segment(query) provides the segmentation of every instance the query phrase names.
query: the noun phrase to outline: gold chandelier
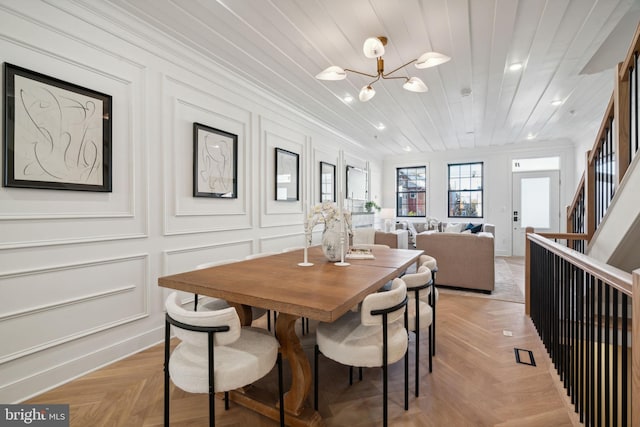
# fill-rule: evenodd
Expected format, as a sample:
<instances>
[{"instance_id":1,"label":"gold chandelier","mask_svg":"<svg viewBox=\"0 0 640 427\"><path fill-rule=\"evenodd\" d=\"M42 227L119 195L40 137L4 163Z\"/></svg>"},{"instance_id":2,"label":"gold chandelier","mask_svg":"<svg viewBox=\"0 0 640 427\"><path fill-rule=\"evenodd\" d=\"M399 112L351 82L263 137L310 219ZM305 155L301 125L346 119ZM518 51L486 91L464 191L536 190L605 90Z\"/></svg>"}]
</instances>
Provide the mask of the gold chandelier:
<instances>
[{"instance_id":1,"label":"gold chandelier","mask_svg":"<svg viewBox=\"0 0 640 427\"><path fill-rule=\"evenodd\" d=\"M424 92L428 91L428 87L420 78L416 77L393 76L391 75L414 62L416 68L421 69L432 67L448 62L451 58L449 56L435 52L427 52L416 58L387 73L384 72L384 59L381 57L384 55L387 42L387 38L382 36L366 38L363 47L364 55L368 58L377 58L377 74L371 74L355 70L343 68L336 66L329 66L315 77L320 80L328 80L332 81L345 79L348 72L354 73L370 77L374 79L360 90L359 97L360 101L364 102L368 101L374 97L376 93L372 86L376 82L381 79L404 79L403 89L413 92Z\"/></svg>"}]
</instances>

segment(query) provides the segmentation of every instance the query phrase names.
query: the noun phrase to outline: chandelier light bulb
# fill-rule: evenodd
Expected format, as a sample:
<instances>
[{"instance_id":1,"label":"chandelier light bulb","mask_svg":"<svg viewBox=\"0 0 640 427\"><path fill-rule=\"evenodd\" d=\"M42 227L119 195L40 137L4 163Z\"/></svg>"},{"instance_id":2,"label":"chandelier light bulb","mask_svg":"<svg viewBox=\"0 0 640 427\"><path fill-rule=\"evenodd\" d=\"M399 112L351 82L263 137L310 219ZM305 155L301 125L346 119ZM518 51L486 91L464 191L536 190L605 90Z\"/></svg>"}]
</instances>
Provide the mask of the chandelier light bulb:
<instances>
[{"instance_id":1,"label":"chandelier light bulb","mask_svg":"<svg viewBox=\"0 0 640 427\"><path fill-rule=\"evenodd\" d=\"M403 85L403 88L408 91L415 92L427 92L428 88L424 82L419 78L415 77L411 77L410 79L406 81Z\"/></svg>"},{"instance_id":2,"label":"chandelier light bulb","mask_svg":"<svg viewBox=\"0 0 640 427\"><path fill-rule=\"evenodd\" d=\"M361 90L359 94L359 100L362 102L366 102L373 98L375 95L375 91L370 85L368 86L364 86Z\"/></svg>"}]
</instances>

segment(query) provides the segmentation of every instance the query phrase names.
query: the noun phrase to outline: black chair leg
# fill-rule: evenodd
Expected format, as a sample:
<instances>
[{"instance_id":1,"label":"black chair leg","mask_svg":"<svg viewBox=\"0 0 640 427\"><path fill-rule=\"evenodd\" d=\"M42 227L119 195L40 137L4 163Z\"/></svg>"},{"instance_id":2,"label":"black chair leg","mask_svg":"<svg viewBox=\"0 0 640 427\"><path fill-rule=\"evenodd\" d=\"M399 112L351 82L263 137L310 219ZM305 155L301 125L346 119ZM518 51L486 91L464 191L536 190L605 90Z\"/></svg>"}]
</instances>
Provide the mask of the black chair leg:
<instances>
[{"instance_id":1,"label":"black chair leg","mask_svg":"<svg viewBox=\"0 0 640 427\"><path fill-rule=\"evenodd\" d=\"M359 381L362 381L363 379L363 371L362 367L359 367Z\"/></svg>"},{"instance_id":2,"label":"black chair leg","mask_svg":"<svg viewBox=\"0 0 640 427\"><path fill-rule=\"evenodd\" d=\"M225 410L229 410L229 393L227 390L224 394Z\"/></svg>"},{"instance_id":3,"label":"black chair leg","mask_svg":"<svg viewBox=\"0 0 640 427\"><path fill-rule=\"evenodd\" d=\"M170 411L169 381L169 366L170 340L170 326L168 322L165 322L165 339L164 372L164 426L169 427Z\"/></svg>"},{"instance_id":4,"label":"black chair leg","mask_svg":"<svg viewBox=\"0 0 640 427\"><path fill-rule=\"evenodd\" d=\"M198 294L194 294L194 311L197 311L198 301L199 297Z\"/></svg>"},{"instance_id":5,"label":"black chair leg","mask_svg":"<svg viewBox=\"0 0 640 427\"><path fill-rule=\"evenodd\" d=\"M278 368L278 391L279 395L280 413L280 426L285 427L285 411L284 407L283 386L283 377L282 356L279 351L277 360Z\"/></svg>"},{"instance_id":6,"label":"black chair leg","mask_svg":"<svg viewBox=\"0 0 640 427\"><path fill-rule=\"evenodd\" d=\"M432 373L432 331L431 326L433 326L433 324L431 324L429 330L429 372Z\"/></svg>"},{"instance_id":7,"label":"black chair leg","mask_svg":"<svg viewBox=\"0 0 640 427\"><path fill-rule=\"evenodd\" d=\"M267 327L268 331L271 331L271 311L269 310L267 310Z\"/></svg>"},{"instance_id":8,"label":"black chair leg","mask_svg":"<svg viewBox=\"0 0 640 427\"><path fill-rule=\"evenodd\" d=\"M314 350L314 408L317 412L318 408L318 369L319 349L318 345L315 345Z\"/></svg>"},{"instance_id":9,"label":"black chair leg","mask_svg":"<svg viewBox=\"0 0 640 427\"><path fill-rule=\"evenodd\" d=\"M418 328L415 332L415 397L419 397L419 356L420 352L419 350L420 340L420 333Z\"/></svg>"},{"instance_id":10,"label":"black chair leg","mask_svg":"<svg viewBox=\"0 0 640 427\"><path fill-rule=\"evenodd\" d=\"M353 366L349 366L349 385L351 386L353 383Z\"/></svg>"}]
</instances>

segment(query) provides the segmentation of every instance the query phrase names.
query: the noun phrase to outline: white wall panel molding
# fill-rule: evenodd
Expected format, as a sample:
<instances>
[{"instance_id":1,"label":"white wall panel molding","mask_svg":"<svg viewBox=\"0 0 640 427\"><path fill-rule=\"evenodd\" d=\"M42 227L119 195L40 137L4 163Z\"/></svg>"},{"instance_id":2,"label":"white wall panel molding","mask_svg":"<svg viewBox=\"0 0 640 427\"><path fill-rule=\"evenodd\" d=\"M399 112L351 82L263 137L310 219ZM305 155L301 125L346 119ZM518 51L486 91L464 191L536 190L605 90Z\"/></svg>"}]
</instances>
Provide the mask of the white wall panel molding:
<instances>
[{"instance_id":1,"label":"white wall panel molding","mask_svg":"<svg viewBox=\"0 0 640 427\"><path fill-rule=\"evenodd\" d=\"M260 213L260 227L264 228L298 224L302 225L302 202L305 196L303 193L305 180L309 173L306 159L308 151L307 136L301 133L297 129L263 116L259 116L260 149L259 153L260 185L260 205L263 209ZM299 192L299 201L275 201L275 151L276 147L299 154L299 172L298 176Z\"/></svg>"},{"instance_id":2,"label":"white wall panel molding","mask_svg":"<svg viewBox=\"0 0 640 427\"><path fill-rule=\"evenodd\" d=\"M245 239L241 240L228 241L204 245L196 245L174 249L170 249L163 251L162 275L175 274L179 272L192 270L198 265L207 262L228 259L242 259L247 255L253 253L254 239Z\"/></svg>"},{"instance_id":3,"label":"white wall panel molding","mask_svg":"<svg viewBox=\"0 0 640 427\"><path fill-rule=\"evenodd\" d=\"M269 236L260 237L259 242L260 252L279 252L286 248L299 247L304 247L305 234L301 226L299 232L285 233Z\"/></svg>"},{"instance_id":4,"label":"white wall panel molding","mask_svg":"<svg viewBox=\"0 0 640 427\"><path fill-rule=\"evenodd\" d=\"M102 49L98 52L85 45L80 47L86 51L84 58L73 41L60 32L54 33L47 29L28 25L14 16L6 15L7 20L0 29L0 60L112 95L113 121L112 137L113 151L113 193L4 188L0 193L0 248L10 248L44 244L64 244L145 235L147 231L147 219L144 215L146 198L143 175L146 170L145 157L140 154L143 149L144 134L142 126L134 126L144 115L142 105L138 100L144 98L147 70L143 65L131 62L116 65L112 57ZM94 61L86 62L86 55L91 55ZM18 40L16 36L23 33L25 37Z\"/></svg>"},{"instance_id":5,"label":"white wall panel molding","mask_svg":"<svg viewBox=\"0 0 640 427\"><path fill-rule=\"evenodd\" d=\"M60 361L56 363L43 363L37 360L33 360L16 370L28 372L25 374L20 374L11 378L0 386L0 401L7 403L19 403L59 386L70 380L81 376L156 345L162 341L164 334L164 325L138 333L125 335L122 339L115 341L108 341L107 345L99 347L90 346L76 357L51 357ZM0 377L9 378L13 365L18 362L14 360L0 367ZM61 349L57 347L48 350L47 353ZM102 345L107 342L103 340Z\"/></svg>"},{"instance_id":6,"label":"white wall panel molding","mask_svg":"<svg viewBox=\"0 0 640 427\"><path fill-rule=\"evenodd\" d=\"M0 292L4 296L0 304L0 335L8 338L0 351L0 365L13 360L138 320L149 315L149 254L139 254L122 257L106 258L78 263L36 268L0 274Z\"/></svg>"},{"instance_id":7,"label":"white wall panel molding","mask_svg":"<svg viewBox=\"0 0 640 427\"><path fill-rule=\"evenodd\" d=\"M249 207L251 199L250 191L252 175L250 166L252 149L250 134L252 116L251 112L217 95L215 91L208 82L202 81L200 86L194 86L193 80L186 81L187 75L180 77L164 75L162 81L163 105L167 110L161 115L166 118L163 125L163 175L165 215L164 222L164 235L189 234L201 232L248 229L252 227ZM193 126L195 122L238 135L238 157L237 161L238 191L238 199L225 199L193 197Z\"/></svg>"}]
</instances>

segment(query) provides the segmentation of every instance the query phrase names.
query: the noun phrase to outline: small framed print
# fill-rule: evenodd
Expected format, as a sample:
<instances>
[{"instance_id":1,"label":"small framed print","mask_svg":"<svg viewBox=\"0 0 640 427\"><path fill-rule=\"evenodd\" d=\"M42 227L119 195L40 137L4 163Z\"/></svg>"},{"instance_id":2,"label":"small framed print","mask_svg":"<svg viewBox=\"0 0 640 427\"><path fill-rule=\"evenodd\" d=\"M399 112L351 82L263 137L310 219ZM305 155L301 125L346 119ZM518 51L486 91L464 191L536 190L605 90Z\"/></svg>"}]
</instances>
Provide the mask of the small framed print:
<instances>
[{"instance_id":1,"label":"small framed print","mask_svg":"<svg viewBox=\"0 0 640 427\"><path fill-rule=\"evenodd\" d=\"M4 95L3 186L10 187L112 192L112 96L10 64L4 63Z\"/></svg>"},{"instance_id":2,"label":"small framed print","mask_svg":"<svg viewBox=\"0 0 640 427\"><path fill-rule=\"evenodd\" d=\"M328 201L332 202L336 202L336 166L332 164L320 161L320 202Z\"/></svg>"},{"instance_id":3,"label":"small framed print","mask_svg":"<svg viewBox=\"0 0 640 427\"><path fill-rule=\"evenodd\" d=\"M299 200L299 187L298 183L299 177L299 155L295 153L279 148L275 148L275 200L280 201L295 201Z\"/></svg>"},{"instance_id":4,"label":"small framed print","mask_svg":"<svg viewBox=\"0 0 640 427\"><path fill-rule=\"evenodd\" d=\"M223 198L233 199L237 198L237 162L238 140L237 135L198 123L193 123L193 197L200 197Z\"/></svg>"}]
</instances>

